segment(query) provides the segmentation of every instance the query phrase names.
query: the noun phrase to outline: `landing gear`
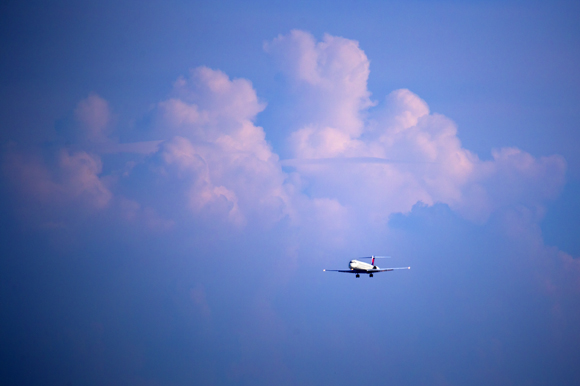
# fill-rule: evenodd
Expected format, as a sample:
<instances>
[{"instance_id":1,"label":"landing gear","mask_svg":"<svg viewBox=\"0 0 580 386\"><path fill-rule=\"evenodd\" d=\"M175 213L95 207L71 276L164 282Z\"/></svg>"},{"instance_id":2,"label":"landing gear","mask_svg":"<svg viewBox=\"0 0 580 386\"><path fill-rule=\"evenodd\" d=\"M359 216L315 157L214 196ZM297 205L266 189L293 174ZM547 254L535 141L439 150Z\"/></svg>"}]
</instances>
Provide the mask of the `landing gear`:
<instances>
[{"instance_id":1,"label":"landing gear","mask_svg":"<svg viewBox=\"0 0 580 386\"><path fill-rule=\"evenodd\" d=\"M368 277L371 277L372 279L373 275L372 273L368 275L370 276Z\"/></svg>"},{"instance_id":2,"label":"landing gear","mask_svg":"<svg viewBox=\"0 0 580 386\"><path fill-rule=\"evenodd\" d=\"M361 276L357 273L355 277L358 278Z\"/></svg>"}]
</instances>

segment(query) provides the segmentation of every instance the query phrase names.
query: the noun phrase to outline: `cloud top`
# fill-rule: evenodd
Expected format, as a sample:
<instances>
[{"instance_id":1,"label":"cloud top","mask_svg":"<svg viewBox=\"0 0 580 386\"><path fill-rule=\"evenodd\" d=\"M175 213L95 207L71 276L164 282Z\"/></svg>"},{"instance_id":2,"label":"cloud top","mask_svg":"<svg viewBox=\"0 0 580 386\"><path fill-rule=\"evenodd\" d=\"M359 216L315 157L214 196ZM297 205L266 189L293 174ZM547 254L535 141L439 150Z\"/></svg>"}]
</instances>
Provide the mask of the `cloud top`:
<instances>
[{"instance_id":1,"label":"cloud top","mask_svg":"<svg viewBox=\"0 0 580 386\"><path fill-rule=\"evenodd\" d=\"M447 204L467 218L477 221L485 221L494 211L504 207L522 204L538 208L563 187L566 162L559 156L545 157L539 160L518 149L500 149L494 151L492 161L483 161L460 144L455 123L440 114L431 113L426 102L407 89L395 90L387 96L383 103L373 108L367 86L370 63L356 41L325 35L321 42L316 42L310 34L300 31L292 31L289 35L280 36L266 45L266 49L275 55L297 91L297 98L306 98L309 102L301 105L296 115L310 117L310 122L298 122L289 139L295 158L291 162L307 185L313 197L337 199L339 203L367 219L372 218L384 221L394 212L409 212L414 204L420 201L430 205L439 202ZM386 162L359 162L365 159L382 159ZM360 160L345 164L346 159ZM536 185L537 181L542 181L542 188ZM314 163L317 158L326 161ZM333 158L341 162L329 162Z\"/></svg>"}]
</instances>

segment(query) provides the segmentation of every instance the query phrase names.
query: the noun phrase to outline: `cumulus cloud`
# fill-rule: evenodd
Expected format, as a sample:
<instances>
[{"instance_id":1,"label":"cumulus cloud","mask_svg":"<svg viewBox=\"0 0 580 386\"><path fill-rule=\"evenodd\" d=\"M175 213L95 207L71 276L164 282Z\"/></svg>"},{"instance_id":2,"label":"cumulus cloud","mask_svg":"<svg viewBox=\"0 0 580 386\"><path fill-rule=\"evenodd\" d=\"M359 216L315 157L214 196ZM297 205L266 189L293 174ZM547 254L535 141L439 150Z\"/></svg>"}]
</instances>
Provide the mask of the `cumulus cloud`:
<instances>
[{"instance_id":1,"label":"cumulus cloud","mask_svg":"<svg viewBox=\"0 0 580 386\"><path fill-rule=\"evenodd\" d=\"M180 77L175 83L171 98L159 103L154 131L157 136L165 140L156 154L150 160L158 165L154 170L168 180L174 179L184 182L187 186L182 193L190 209L197 213L207 211L224 214L232 223L239 225L247 224L248 217L256 217L269 224L289 214L289 199L285 185L285 175L282 171L278 157L267 143L264 130L253 123L257 114L266 107L260 102L250 82L244 79L231 79L222 72L201 67L191 71L189 78Z\"/></svg>"},{"instance_id":2,"label":"cumulus cloud","mask_svg":"<svg viewBox=\"0 0 580 386\"><path fill-rule=\"evenodd\" d=\"M172 172L174 178L187 179L191 185L185 193L188 203L189 208L197 212L205 208L212 206L219 211L226 213L229 219L236 224L243 224L244 220L239 208L237 195L232 191L221 185L216 187L212 182L210 170L206 161L203 157L195 148L190 141L182 137L176 137L171 140L164 143L161 150L161 158L163 159L165 176Z\"/></svg>"},{"instance_id":3,"label":"cumulus cloud","mask_svg":"<svg viewBox=\"0 0 580 386\"><path fill-rule=\"evenodd\" d=\"M295 80L295 87L305 109L305 119L309 120L311 126L304 128L296 134L295 142L315 142L333 144L343 136L356 137L360 135L364 125L362 114L366 108L373 105L367 86L369 71L369 62L365 54L359 47L356 41L325 34L321 42L316 42L313 36L303 31L293 30L288 36L281 35L263 47L274 55L287 75ZM333 149L328 149L331 155Z\"/></svg>"},{"instance_id":4,"label":"cumulus cloud","mask_svg":"<svg viewBox=\"0 0 580 386\"><path fill-rule=\"evenodd\" d=\"M82 151L71 153L65 149L60 149L52 163L35 153L23 151L12 145L5 155L3 165L3 171L16 200L20 204L18 209L34 222L42 223L62 220L62 215L71 215L70 211L78 208L92 212L106 208L112 198L112 194L107 185L100 175L102 171L102 163L100 157Z\"/></svg>"},{"instance_id":5,"label":"cumulus cloud","mask_svg":"<svg viewBox=\"0 0 580 386\"><path fill-rule=\"evenodd\" d=\"M563 157L556 155L545 157L535 158L528 153L516 148L504 148L492 150L492 160L477 163L475 169L468 179L463 190L463 198L453 203L453 207L468 218L477 219L486 219L490 213L503 209L516 206L523 206L532 210L537 221L542 219L546 202L555 199L560 192L565 182L566 163Z\"/></svg>"},{"instance_id":6,"label":"cumulus cloud","mask_svg":"<svg viewBox=\"0 0 580 386\"><path fill-rule=\"evenodd\" d=\"M496 210L506 206L522 204L539 209L547 199L554 198L564 184L565 163L560 156L543 157L539 160L518 149L500 149L493 152L491 161L483 161L460 144L455 123L444 116L430 112L427 103L407 89L396 90L388 95L384 103L371 110L367 81L369 73L369 60L355 41L327 35L318 44L310 34L300 31L293 31L289 35L277 37L265 47L277 57L296 88L300 90L299 98L305 97L310 102L303 105L297 115L310 117L310 122L300 122L289 138L295 158L292 163L314 198L334 198L343 206L367 219L384 221L394 212L408 212L418 200L430 205L439 202L445 203L474 221L484 221ZM366 159L385 162L359 162ZM322 158L326 162L311 162ZM348 158L357 161L348 164Z\"/></svg>"},{"instance_id":7,"label":"cumulus cloud","mask_svg":"<svg viewBox=\"0 0 580 386\"><path fill-rule=\"evenodd\" d=\"M223 72L202 67L191 70L189 78L179 77L174 84L171 98L159 104L159 118L157 135L161 138L168 139L175 135L179 135L184 137L201 141L216 141L218 136L238 133L242 125L251 123L259 112L263 111L265 104L259 101L257 95L250 82L245 79L231 79Z\"/></svg>"},{"instance_id":8,"label":"cumulus cloud","mask_svg":"<svg viewBox=\"0 0 580 386\"><path fill-rule=\"evenodd\" d=\"M105 186L103 181L98 177L102 170L102 164L100 159L96 156L92 156L85 152L81 152L70 154L65 150L60 153L59 160L60 174L58 183L59 189L65 196L81 199L98 208L106 206L111 197L111 193Z\"/></svg>"},{"instance_id":9,"label":"cumulus cloud","mask_svg":"<svg viewBox=\"0 0 580 386\"><path fill-rule=\"evenodd\" d=\"M88 97L80 101L74 110L74 121L65 122L59 133L66 141L66 146L51 145L26 150L13 143L8 145L5 149L3 164L3 170L10 189L20 204L20 212L27 212L27 218L39 223L61 221L63 217L71 218L79 215L93 212L107 208L113 197L109 184L110 178L102 175L103 165L101 157L98 153L112 142L109 138L111 131L113 117L108 102L96 94L92 92ZM75 210L80 210L75 215Z\"/></svg>"},{"instance_id":10,"label":"cumulus cloud","mask_svg":"<svg viewBox=\"0 0 580 386\"><path fill-rule=\"evenodd\" d=\"M37 157L28 159L25 154L7 156L4 167L12 181L32 197L52 201L54 196L71 197L95 208L104 208L113 196L164 213L170 222L173 215L186 208L191 216L208 215L228 221L241 227L247 224L273 224L287 217L296 226L311 229L333 229L337 235L368 226L385 225L392 213L409 212L418 201L426 204L445 203L469 220L484 222L496 211L517 206L529 207L540 220L546 200L555 198L563 185L566 165L560 156L536 158L518 148L494 149L490 160L483 160L462 146L454 122L442 115L431 112L427 103L408 89L395 90L380 103L372 102L367 86L370 63L357 41L325 34L320 42L309 33L295 30L263 45L277 60L289 80L296 100L292 132L288 139L294 159L282 162L267 141L265 130L255 124L256 116L267 107L247 79L231 79L221 71L203 67L191 70L188 76L177 79L168 98L156 104L149 142L119 144L111 140L112 116L108 102L94 93L79 102L74 111L78 143L75 151L59 150L58 161L50 164ZM131 152L140 154L111 172L104 183L100 154ZM142 193L130 185L151 186ZM109 144L101 147L90 147L96 142ZM156 198L145 199L148 193ZM283 164L292 168L283 170Z\"/></svg>"},{"instance_id":11,"label":"cumulus cloud","mask_svg":"<svg viewBox=\"0 0 580 386\"><path fill-rule=\"evenodd\" d=\"M116 126L116 116L113 112L109 102L96 93L92 92L87 97L79 101L72 113L72 117L66 118L58 122L57 127L57 131L60 140L65 142L67 147L85 151L89 151L96 154L114 154L123 153L150 154L156 152L159 148L160 140L132 142L120 143Z\"/></svg>"},{"instance_id":12,"label":"cumulus cloud","mask_svg":"<svg viewBox=\"0 0 580 386\"><path fill-rule=\"evenodd\" d=\"M87 97L79 102L74 112L75 119L76 119L80 126L80 136L87 140L99 142L105 141L110 133L112 117L108 102L96 94L92 93Z\"/></svg>"}]
</instances>

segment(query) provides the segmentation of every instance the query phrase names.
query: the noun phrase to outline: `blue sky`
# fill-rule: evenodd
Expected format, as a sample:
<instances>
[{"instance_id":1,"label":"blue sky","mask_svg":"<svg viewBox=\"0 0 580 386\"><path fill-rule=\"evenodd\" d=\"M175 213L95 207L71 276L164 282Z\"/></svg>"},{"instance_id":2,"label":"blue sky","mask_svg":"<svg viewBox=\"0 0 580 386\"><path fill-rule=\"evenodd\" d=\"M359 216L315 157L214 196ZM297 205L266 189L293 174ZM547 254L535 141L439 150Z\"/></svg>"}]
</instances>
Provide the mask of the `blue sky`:
<instances>
[{"instance_id":1,"label":"blue sky","mask_svg":"<svg viewBox=\"0 0 580 386\"><path fill-rule=\"evenodd\" d=\"M0 272L1 376L9 384L132 384L155 385L208 384L352 384L443 385L486 384L574 385L580 381L580 301L579 222L580 159L576 150L580 99L578 7L574 2L250 2L64 2L4 3L0 15L0 78L2 255ZM351 258L373 254L394 256L385 265L413 268L362 278L322 272L323 268L343 269Z\"/></svg>"}]
</instances>

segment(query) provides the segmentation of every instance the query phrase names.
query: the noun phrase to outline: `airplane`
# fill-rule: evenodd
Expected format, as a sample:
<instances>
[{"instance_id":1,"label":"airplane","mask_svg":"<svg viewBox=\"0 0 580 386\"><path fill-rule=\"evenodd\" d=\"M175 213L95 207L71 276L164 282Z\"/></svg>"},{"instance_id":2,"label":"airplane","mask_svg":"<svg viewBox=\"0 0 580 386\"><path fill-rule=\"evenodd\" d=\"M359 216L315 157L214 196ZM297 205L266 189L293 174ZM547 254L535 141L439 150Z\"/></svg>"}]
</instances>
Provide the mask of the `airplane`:
<instances>
[{"instance_id":1,"label":"airplane","mask_svg":"<svg viewBox=\"0 0 580 386\"><path fill-rule=\"evenodd\" d=\"M354 259L349 262L349 270L328 270L324 269L323 271L330 271L346 273L356 273L356 278L360 278L360 274L367 274L371 277L373 277L373 273L392 271L398 269L410 269L410 267L386 268L382 269L375 265L375 259L380 258L390 258L390 256L372 256L368 257L361 257L358 259L371 259L371 264Z\"/></svg>"}]
</instances>

